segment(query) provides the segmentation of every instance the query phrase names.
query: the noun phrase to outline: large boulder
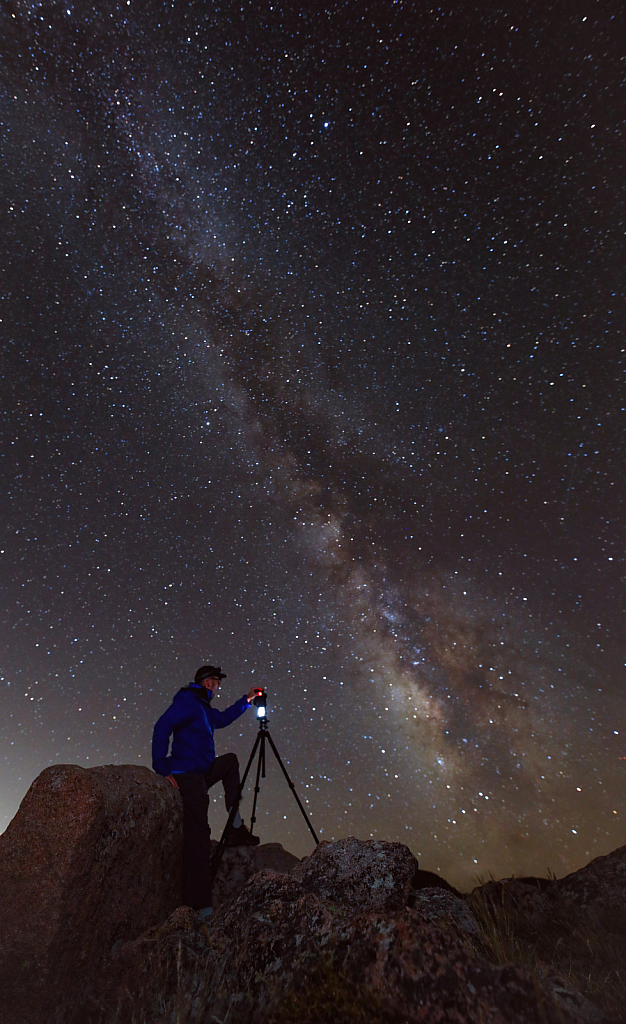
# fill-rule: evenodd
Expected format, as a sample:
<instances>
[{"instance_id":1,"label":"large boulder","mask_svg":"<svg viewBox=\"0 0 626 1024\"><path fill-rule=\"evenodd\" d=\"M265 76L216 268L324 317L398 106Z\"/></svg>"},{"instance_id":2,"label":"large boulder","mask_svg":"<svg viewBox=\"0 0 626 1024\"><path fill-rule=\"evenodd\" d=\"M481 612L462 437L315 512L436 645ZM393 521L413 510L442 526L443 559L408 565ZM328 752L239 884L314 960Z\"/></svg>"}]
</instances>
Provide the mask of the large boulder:
<instances>
[{"instance_id":1,"label":"large boulder","mask_svg":"<svg viewBox=\"0 0 626 1024\"><path fill-rule=\"evenodd\" d=\"M363 912L374 911L398 911L406 906L412 893L419 870L418 862L408 848L402 844L375 840L362 841L352 837L334 842L323 842L318 845L312 855L302 861L291 873L304 889L328 900L350 906Z\"/></svg>"},{"instance_id":2,"label":"large boulder","mask_svg":"<svg viewBox=\"0 0 626 1024\"><path fill-rule=\"evenodd\" d=\"M181 902L182 808L180 797L168 782L145 767L113 765L86 769L69 764L46 769L32 784L12 822L0 837L0 980L4 1018L10 1024L46 1024L72 1021L79 1003L88 1004L110 951L167 918Z\"/></svg>"}]
</instances>

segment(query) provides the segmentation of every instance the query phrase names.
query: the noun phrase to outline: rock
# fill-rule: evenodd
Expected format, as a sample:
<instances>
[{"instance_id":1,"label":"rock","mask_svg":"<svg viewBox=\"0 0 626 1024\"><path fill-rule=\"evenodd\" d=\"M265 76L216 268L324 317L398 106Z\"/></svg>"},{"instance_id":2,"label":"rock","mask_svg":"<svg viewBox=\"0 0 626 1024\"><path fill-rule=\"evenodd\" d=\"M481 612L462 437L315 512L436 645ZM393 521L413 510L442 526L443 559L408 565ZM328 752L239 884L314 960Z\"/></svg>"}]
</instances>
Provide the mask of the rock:
<instances>
[{"instance_id":1,"label":"rock","mask_svg":"<svg viewBox=\"0 0 626 1024\"><path fill-rule=\"evenodd\" d=\"M286 873L290 871L300 862L298 858L284 849L281 844L272 843L251 847L225 847L219 869L213 884L213 905L216 910L242 885L254 874L263 869L270 869L277 872ZM219 845L212 841L212 853Z\"/></svg>"},{"instance_id":2,"label":"rock","mask_svg":"<svg viewBox=\"0 0 626 1024\"><path fill-rule=\"evenodd\" d=\"M415 908L400 904L402 869L395 872L396 883L382 891L396 894L385 911L372 910L371 882L379 877L374 865L409 866L412 861L392 844L359 843L355 839L324 845L287 875L265 870L251 877L204 925L193 911L181 907L167 922L119 950L110 963L118 991L109 1000L106 1021L147 1020L151 1024L229 1022L236 1024L347 1024L351 1022L390 1024L591 1024L599 1019L597 1011L559 977L543 980L518 966L491 964L458 936L460 922L471 939L476 926L466 908L457 905L458 897L441 889L422 890ZM360 871L344 899L338 891L348 863ZM337 868L324 895L317 890L325 866ZM371 908L364 911L354 900L358 891Z\"/></svg>"},{"instance_id":3,"label":"rock","mask_svg":"<svg viewBox=\"0 0 626 1024\"><path fill-rule=\"evenodd\" d=\"M407 905L419 869L417 860L404 844L372 840L362 841L352 837L332 843L321 842L310 857L305 858L291 873L304 889L328 900L356 908L362 912L375 911L399 911Z\"/></svg>"},{"instance_id":4,"label":"rock","mask_svg":"<svg viewBox=\"0 0 626 1024\"><path fill-rule=\"evenodd\" d=\"M189 1024L197 1021L202 1024L212 1020L207 1014L207 988L211 973L211 950L207 929L196 912L185 906L180 906L164 924L152 928L139 938L128 942L112 954L103 982L98 1014L91 1019L106 1024L145 1021L151 1024L170 1023L172 1019Z\"/></svg>"},{"instance_id":5,"label":"rock","mask_svg":"<svg viewBox=\"0 0 626 1024\"><path fill-rule=\"evenodd\" d=\"M626 845L605 856L597 857L584 867L557 881L555 885L556 890L563 898L575 901L580 908L618 910L626 916Z\"/></svg>"},{"instance_id":6,"label":"rock","mask_svg":"<svg viewBox=\"0 0 626 1024\"><path fill-rule=\"evenodd\" d=\"M456 932L461 938L470 936L475 940L482 941L477 922L466 902L459 896L440 888L424 888L413 894L411 905L422 920Z\"/></svg>"},{"instance_id":7,"label":"rock","mask_svg":"<svg viewBox=\"0 0 626 1024\"><path fill-rule=\"evenodd\" d=\"M110 1005L107 1020L143 1020L163 1024L176 1020L189 1024L229 1021L239 1024L275 1024L282 1021L304 1024L357 1021L374 1024L577 1024L591 1020L557 1002L550 988L528 972L511 966L499 968L484 962L450 934L423 920L411 906L392 913L360 913L305 891L293 875L257 873L214 916L207 928L203 926L197 914L185 907L176 910L167 923L126 946L114 957L118 986L116 1006Z\"/></svg>"},{"instance_id":8,"label":"rock","mask_svg":"<svg viewBox=\"0 0 626 1024\"><path fill-rule=\"evenodd\" d=\"M552 879L513 878L500 881L493 880L477 888L466 898L482 936L482 949L473 944L483 957L500 962L513 958L532 966L544 986L549 988L562 1010L587 1023L610 1020L615 1024L622 1019L621 1013L616 1017L614 1008L623 1006L623 986L621 978L626 950L624 941L626 918L622 907L617 913L596 906L594 911L559 892L559 882ZM584 992L603 1003L607 1011L589 1001Z\"/></svg>"},{"instance_id":9,"label":"rock","mask_svg":"<svg viewBox=\"0 0 626 1024\"><path fill-rule=\"evenodd\" d=\"M14 818L0 839L0 984L7 1021L25 1024L50 1024L50 1020L71 1021L78 1002L88 999L112 947L141 934L150 926L167 918L181 901L182 812L180 799L168 782L146 768L134 766L108 766L86 769L67 764L46 769L33 783Z\"/></svg>"},{"instance_id":10,"label":"rock","mask_svg":"<svg viewBox=\"0 0 626 1024\"><path fill-rule=\"evenodd\" d=\"M407 906L392 913L356 911L346 903L340 905L305 889L295 870L291 875L256 875L216 915L208 930L210 947L206 954L207 984L203 996L213 1018L247 1024L284 1020L304 1022L341 1020L342 1000L351 1000L362 1015L352 1019L423 1024L434 1022L460 1024L579 1024L584 1018L558 1004L549 987L528 972L514 966L498 967L477 957L469 947Z\"/></svg>"},{"instance_id":11,"label":"rock","mask_svg":"<svg viewBox=\"0 0 626 1024\"><path fill-rule=\"evenodd\" d=\"M557 972L549 971L541 977L555 997L559 1005L566 1007L575 1015L587 1024L600 1024L607 1019L599 1007L593 1005L565 978Z\"/></svg>"},{"instance_id":12,"label":"rock","mask_svg":"<svg viewBox=\"0 0 626 1024\"><path fill-rule=\"evenodd\" d=\"M181 801L169 783L146 769L129 766L90 769L62 766L45 771L31 787L15 819L0 840L0 1024L221 1024L479 1024L613 1024L622 1019L625 903L623 891L624 849L597 860L559 882L518 878L489 883L463 899L440 879L419 870L415 858L403 844L352 839L322 844L301 863L277 844L228 850L216 883L216 913L206 922L181 903ZM602 1001L606 1011L589 1003L583 993ZM533 972L507 961L534 965Z\"/></svg>"}]
</instances>

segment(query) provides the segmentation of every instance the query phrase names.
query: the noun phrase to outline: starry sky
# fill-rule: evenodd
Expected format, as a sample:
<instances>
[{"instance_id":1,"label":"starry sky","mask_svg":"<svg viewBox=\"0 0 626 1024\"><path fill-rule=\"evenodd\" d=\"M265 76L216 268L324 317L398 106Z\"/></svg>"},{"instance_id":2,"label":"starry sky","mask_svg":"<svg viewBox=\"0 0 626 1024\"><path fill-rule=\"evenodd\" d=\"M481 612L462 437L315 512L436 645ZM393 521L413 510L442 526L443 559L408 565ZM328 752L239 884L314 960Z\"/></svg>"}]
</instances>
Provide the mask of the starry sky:
<instances>
[{"instance_id":1,"label":"starry sky","mask_svg":"<svg viewBox=\"0 0 626 1024\"><path fill-rule=\"evenodd\" d=\"M228 675L217 700L223 708L255 684L268 686L272 735L321 838L373 837L406 842L424 866L464 886L480 875L565 873L626 842L623 800L626 765L624 596L624 345L626 34L619 0L446 1L440 5L396 0L201 2L194 0L5 0L0 13L1 421L0 828L5 828L35 775L51 764L149 763L152 724L201 663L219 664ZM270 757L259 801L258 834L304 856L313 842L274 760ZM250 712L218 737L218 752L234 749L245 764L258 728ZM225 817L216 789L210 819L217 835Z\"/></svg>"}]
</instances>

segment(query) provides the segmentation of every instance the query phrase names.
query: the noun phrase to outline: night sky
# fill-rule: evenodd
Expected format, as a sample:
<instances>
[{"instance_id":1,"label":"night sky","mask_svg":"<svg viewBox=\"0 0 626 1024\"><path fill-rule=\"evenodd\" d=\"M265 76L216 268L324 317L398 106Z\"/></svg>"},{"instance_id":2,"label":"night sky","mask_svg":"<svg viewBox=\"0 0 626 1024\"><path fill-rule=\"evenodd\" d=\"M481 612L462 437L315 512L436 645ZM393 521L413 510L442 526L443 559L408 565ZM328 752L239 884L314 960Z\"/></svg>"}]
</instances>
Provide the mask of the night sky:
<instances>
[{"instance_id":1,"label":"night sky","mask_svg":"<svg viewBox=\"0 0 626 1024\"><path fill-rule=\"evenodd\" d=\"M566 873L625 842L626 722L624 406L626 23L622 0L412 3L405 0L251 2L5 0L1 9L1 508L0 827L5 828L35 775L51 764L149 763L152 724L202 663L219 664L228 675L217 701L222 709L257 683L268 687L272 735L322 840L354 835L406 842L425 867L467 886L479 875ZM260 793L258 834L304 856L313 842L272 757ZM258 728L251 712L217 737L218 752L234 749L245 764ZM210 819L217 836L225 819L217 789Z\"/></svg>"}]
</instances>

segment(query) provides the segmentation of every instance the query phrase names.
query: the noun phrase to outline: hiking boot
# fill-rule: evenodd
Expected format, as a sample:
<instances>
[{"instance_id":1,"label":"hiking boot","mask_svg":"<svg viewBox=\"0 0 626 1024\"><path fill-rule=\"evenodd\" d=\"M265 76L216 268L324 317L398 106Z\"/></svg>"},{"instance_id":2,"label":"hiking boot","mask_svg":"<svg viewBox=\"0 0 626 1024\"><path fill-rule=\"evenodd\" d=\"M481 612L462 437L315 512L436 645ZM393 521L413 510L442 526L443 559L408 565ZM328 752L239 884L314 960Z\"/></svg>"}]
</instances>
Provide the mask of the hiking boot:
<instances>
[{"instance_id":1,"label":"hiking boot","mask_svg":"<svg viewBox=\"0 0 626 1024\"><path fill-rule=\"evenodd\" d=\"M260 838L253 835L247 827L243 823L239 828L232 827L227 837L227 844L229 847L252 846L257 846L260 842Z\"/></svg>"}]
</instances>

